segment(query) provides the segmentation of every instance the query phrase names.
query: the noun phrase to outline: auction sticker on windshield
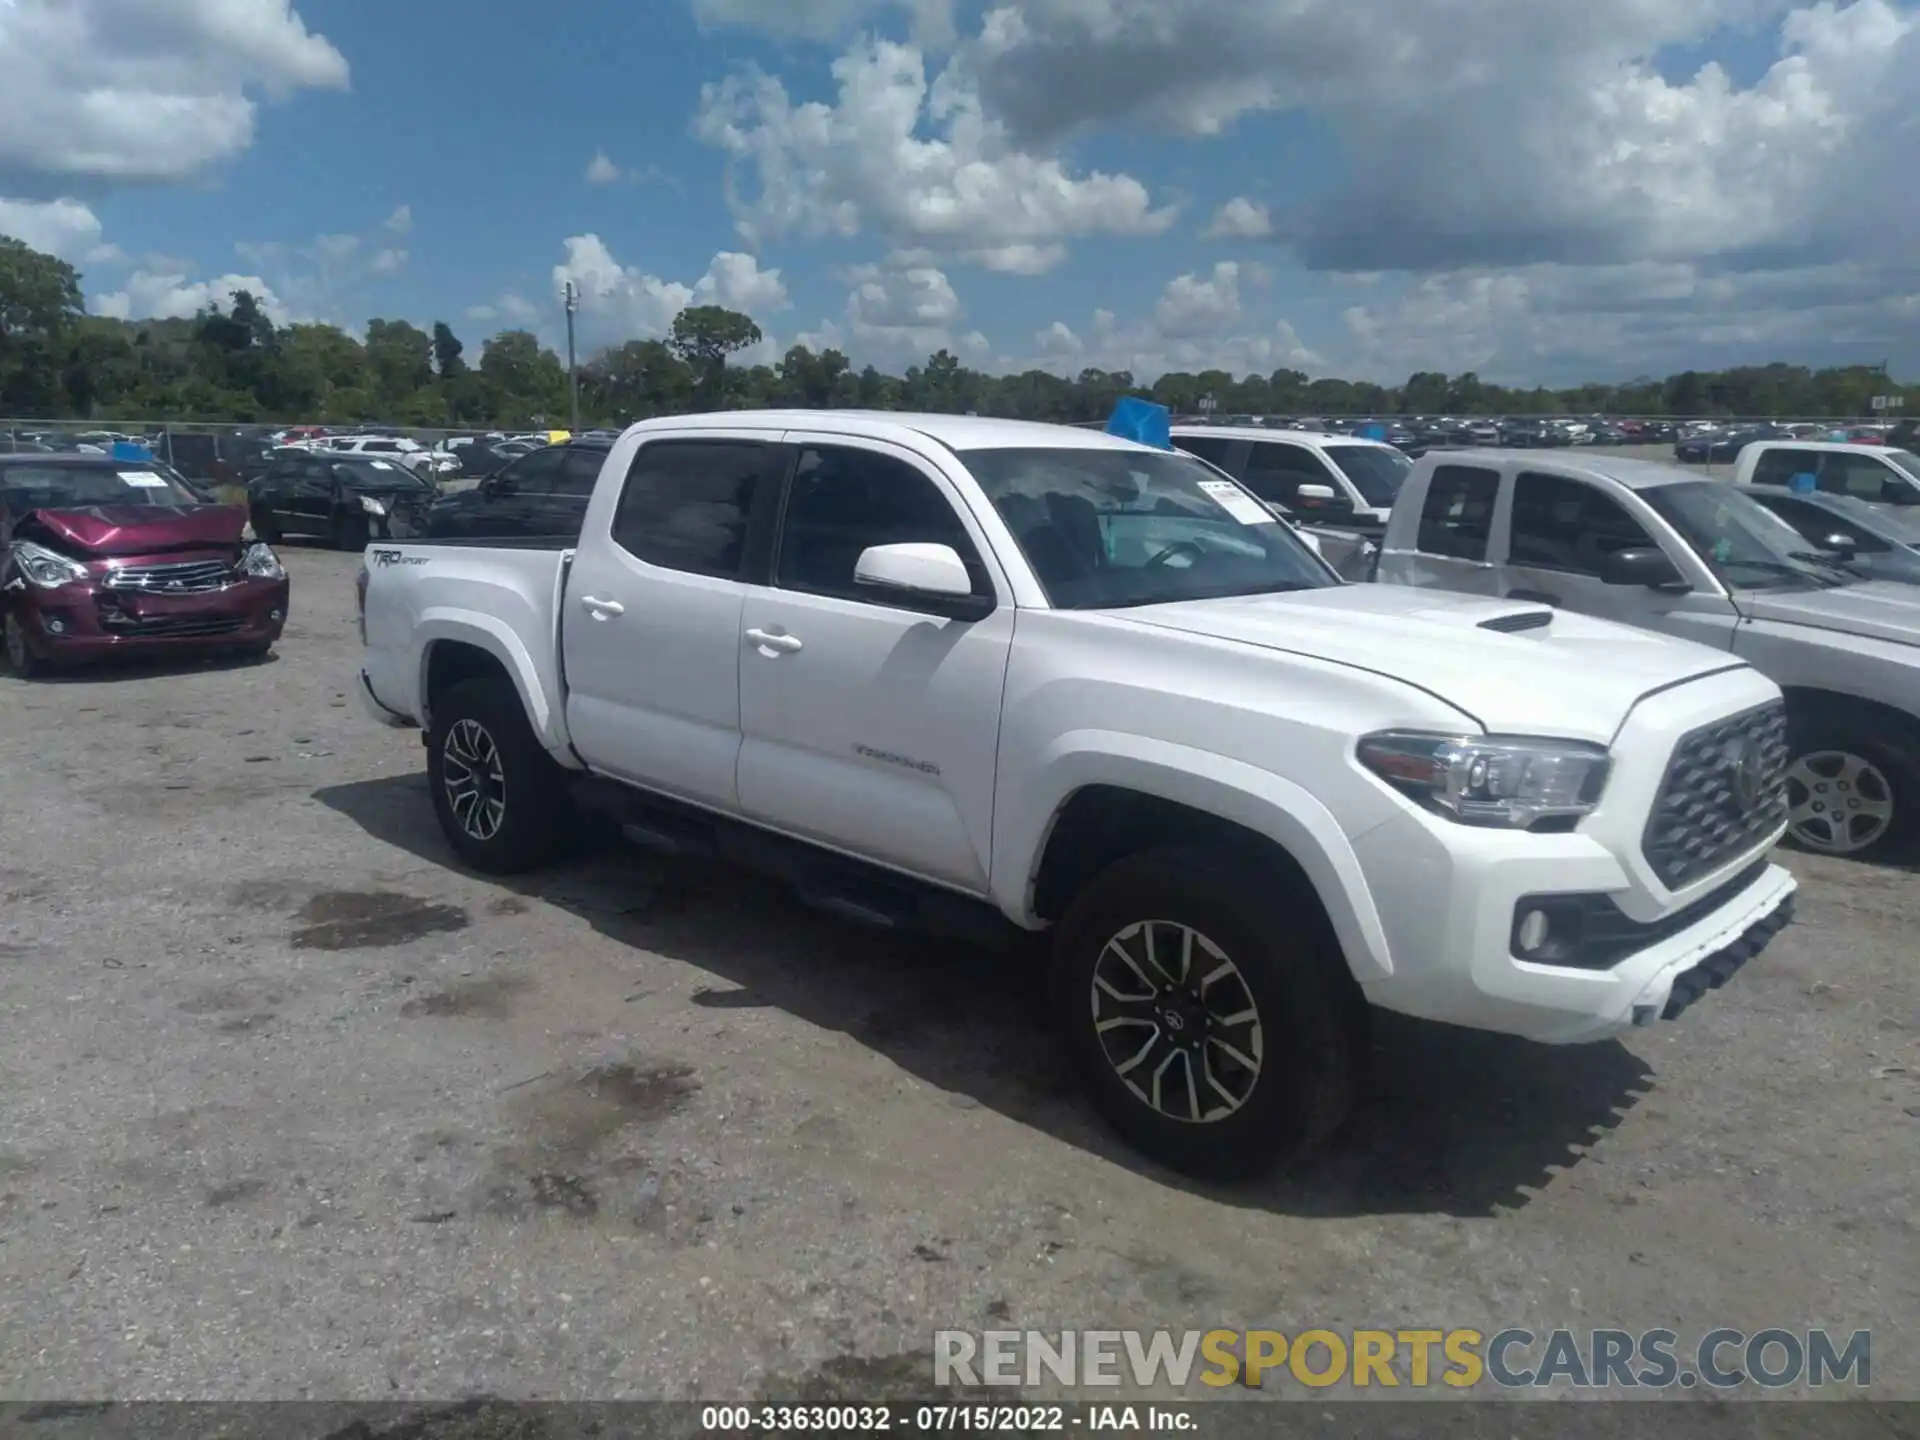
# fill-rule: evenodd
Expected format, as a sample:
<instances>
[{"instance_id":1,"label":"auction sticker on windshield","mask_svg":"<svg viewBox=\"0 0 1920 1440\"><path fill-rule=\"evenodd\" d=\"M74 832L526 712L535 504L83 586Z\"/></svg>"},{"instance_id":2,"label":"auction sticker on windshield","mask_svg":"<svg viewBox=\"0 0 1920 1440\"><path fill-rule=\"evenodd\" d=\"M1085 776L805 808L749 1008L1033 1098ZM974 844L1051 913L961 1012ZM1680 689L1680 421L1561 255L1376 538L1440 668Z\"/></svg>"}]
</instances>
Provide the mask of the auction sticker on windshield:
<instances>
[{"instance_id":1,"label":"auction sticker on windshield","mask_svg":"<svg viewBox=\"0 0 1920 1440\"><path fill-rule=\"evenodd\" d=\"M141 488L167 488L167 481L157 474L150 472L117 472L121 480L130 487Z\"/></svg>"},{"instance_id":2,"label":"auction sticker on windshield","mask_svg":"<svg viewBox=\"0 0 1920 1440\"><path fill-rule=\"evenodd\" d=\"M1274 518L1259 501L1231 480L1202 480L1197 482L1200 488L1233 518L1245 525L1274 524Z\"/></svg>"}]
</instances>

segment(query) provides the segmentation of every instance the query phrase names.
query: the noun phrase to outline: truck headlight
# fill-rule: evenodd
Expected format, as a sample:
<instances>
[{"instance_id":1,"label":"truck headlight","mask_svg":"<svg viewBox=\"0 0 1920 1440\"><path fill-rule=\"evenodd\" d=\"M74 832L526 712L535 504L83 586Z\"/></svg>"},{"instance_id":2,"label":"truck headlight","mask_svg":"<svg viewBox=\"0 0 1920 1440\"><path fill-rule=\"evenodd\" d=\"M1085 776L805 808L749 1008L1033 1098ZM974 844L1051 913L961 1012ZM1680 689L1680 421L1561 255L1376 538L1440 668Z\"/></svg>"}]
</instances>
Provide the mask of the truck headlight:
<instances>
[{"instance_id":1,"label":"truck headlight","mask_svg":"<svg viewBox=\"0 0 1920 1440\"><path fill-rule=\"evenodd\" d=\"M253 543L243 552L238 567L241 573L250 578L277 580L285 578L287 572L270 546L264 543Z\"/></svg>"},{"instance_id":2,"label":"truck headlight","mask_svg":"<svg viewBox=\"0 0 1920 1440\"><path fill-rule=\"evenodd\" d=\"M1568 826L1596 808L1611 765L1605 748L1577 741L1507 736L1466 736L1394 731L1365 736L1358 745L1358 758L1376 775L1423 805L1464 824L1528 830L1543 820L1560 819Z\"/></svg>"},{"instance_id":3,"label":"truck headlight","mask_svg":"<svg viewBox=\"0 0 1920 1440\"><path fill-rule=\"evenodd\" d=\"M51 589L88 579L89 573L85 566L59 553L30 541L23 540L12 543L11 553L18 569L36 588Z\"/></svg>"}]
</instances>

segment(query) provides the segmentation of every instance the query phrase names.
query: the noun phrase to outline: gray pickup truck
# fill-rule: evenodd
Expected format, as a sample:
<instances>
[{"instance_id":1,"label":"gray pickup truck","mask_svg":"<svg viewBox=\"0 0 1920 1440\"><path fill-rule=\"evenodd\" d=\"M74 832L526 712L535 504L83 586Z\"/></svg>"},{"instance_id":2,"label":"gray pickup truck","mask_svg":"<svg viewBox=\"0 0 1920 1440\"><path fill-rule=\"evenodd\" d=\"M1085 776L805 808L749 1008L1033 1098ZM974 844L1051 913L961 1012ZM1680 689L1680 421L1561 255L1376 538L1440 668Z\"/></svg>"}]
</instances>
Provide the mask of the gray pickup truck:
<instances>
[{"instance_id":1,"label":"gray pickup truck","mask_svg":"<svg viewBox=\"0 0 1920 1440\"><path fill-rule=\"evenodd\" d=\"M1788 704L1790 836L1803 849L1878 860L1904 857L1920 838L1920 587L1861 579L1737 486L1672 466L1596 453L1452 451L1418 461L1396 500L1371 577L1378 581L1535 602L1684 638L1739 656L1781 686Z\"/></svg>"}]
</instances>

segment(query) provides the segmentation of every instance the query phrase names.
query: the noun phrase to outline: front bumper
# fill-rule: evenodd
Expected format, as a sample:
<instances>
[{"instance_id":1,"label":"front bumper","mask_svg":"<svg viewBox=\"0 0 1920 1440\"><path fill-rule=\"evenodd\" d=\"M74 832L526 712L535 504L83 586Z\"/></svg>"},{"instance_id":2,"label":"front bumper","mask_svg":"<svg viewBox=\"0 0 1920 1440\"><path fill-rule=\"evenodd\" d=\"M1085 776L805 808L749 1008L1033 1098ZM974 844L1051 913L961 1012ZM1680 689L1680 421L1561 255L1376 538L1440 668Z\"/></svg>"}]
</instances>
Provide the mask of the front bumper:
<instances>
[{"instance_id":1,"label":"front bumper","mask_svg":"<svg viewBox=\"0 0 1920 1440\"><path fill-rule=\"evenodd\" d=\"M404 714L390 709L382 703L373 690L369 675L363 668L358 674L356 687L363 709L369 717L381 724L393 728L413 728L416 723Z\"/></svg>"},{"instance_id":2,"label":"front bumper","mask_svg":"<svg viewBox=\"0 0 1920 1440\"><path fill-rule=\"evenodd\" d=\"M81 664L118 655L261 648L280 639L289 612L290 581L282 580L248 579L208 593L177 595L144 594L130 595L93 585L77 584L46 592L27 587L11 594L30 647L37 658L52 664Z\"/></svg>"}]
</instances>

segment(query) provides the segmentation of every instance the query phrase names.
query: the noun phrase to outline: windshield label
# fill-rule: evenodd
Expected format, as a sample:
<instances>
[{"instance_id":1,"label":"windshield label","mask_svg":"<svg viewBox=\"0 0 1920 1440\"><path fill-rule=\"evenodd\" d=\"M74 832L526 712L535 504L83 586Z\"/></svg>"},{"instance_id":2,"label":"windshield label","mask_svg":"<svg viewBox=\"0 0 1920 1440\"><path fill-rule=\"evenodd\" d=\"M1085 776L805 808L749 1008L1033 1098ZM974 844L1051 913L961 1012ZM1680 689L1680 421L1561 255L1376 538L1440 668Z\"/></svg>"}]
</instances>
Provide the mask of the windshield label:
<instances>
[{"instance_id":1,"label":"windshield label","mask_svg":"<svg viewBox=\"0 0 1920 1440\"><path fill-rule=\"evenodd\" d=\"M159 475L151 472L118 472L120 479L130 487L167 489L167 481Z\"/></svg>"},{"instance_id":2,"label":"windshield label","mask_svg":"<svg viewBox=\"0 0 1920 1440\"><path fill-rule=\"evenodd\" d=\"M1199 480L1197 486L1233 518L1245 525L1274 524L1274 517L1260 502L1234 482L1226 480Z\"/></svg>"}]
</instances>

